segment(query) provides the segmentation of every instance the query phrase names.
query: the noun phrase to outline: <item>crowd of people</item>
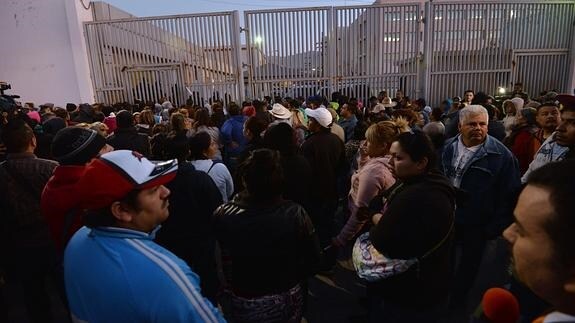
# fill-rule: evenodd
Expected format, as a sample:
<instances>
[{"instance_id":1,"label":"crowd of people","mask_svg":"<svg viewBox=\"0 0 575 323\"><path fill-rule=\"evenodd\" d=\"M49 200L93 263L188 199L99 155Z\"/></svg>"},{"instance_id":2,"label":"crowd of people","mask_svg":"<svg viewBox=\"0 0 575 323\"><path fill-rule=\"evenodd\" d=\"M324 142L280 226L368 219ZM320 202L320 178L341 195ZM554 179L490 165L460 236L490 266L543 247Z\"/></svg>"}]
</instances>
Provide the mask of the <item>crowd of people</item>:
<instances>
[{"instance_id":1,"label":"crowd of people","mask_svg":"<svg viewBox=\"0 0 575 323\"><path fill-rule=\"evenodd\" d=\"M385 90L365 102L335 92L329 100L324 97L292 98L272 97L240 103L214 100L204 106L192 104L175 107L166 98L136 105L67 104L65 108L27 103L4 113L1 130L0 207L3 213L1 266L4 280L21 282L30 319L35 322L52 321L46 281L52 279L74 322L300 322L307 314L308 279L314 275L332 275L338 258L349 257L366 287L368 322L445 322L452 312L464 312L488 243L503 236L512 246L514 268L506 286L518 297L525 323L550 309L556 310L543 322L575 322L575 242L571 234L575 221L569 202L575 187L575 97L548 91L533 99L517 84L510 97L499 104L492 96L470 90L442 102L439 107L429 107L424 99L411 100L398 90L392 99Z\"/></svg>"}]
</instances>

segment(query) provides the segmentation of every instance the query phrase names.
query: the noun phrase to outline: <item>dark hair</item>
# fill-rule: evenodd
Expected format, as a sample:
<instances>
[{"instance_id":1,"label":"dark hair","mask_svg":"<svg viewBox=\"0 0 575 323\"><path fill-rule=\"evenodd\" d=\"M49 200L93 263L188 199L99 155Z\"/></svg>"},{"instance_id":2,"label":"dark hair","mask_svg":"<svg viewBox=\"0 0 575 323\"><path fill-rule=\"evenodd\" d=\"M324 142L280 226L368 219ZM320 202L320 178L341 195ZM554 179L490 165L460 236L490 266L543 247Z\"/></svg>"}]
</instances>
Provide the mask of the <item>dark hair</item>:
<instances>
[{"instance_id":1,"label":"dark hair","mask_svg":"<svg viewBox=\"0 0 575 323\"><path fill-rule=\"evenodd\" d=\"M128 128L133 126L134 124L134 119L132 113L126 110L122 110L117 113L116 118L116 123L118 128Z\"/></svg>"},{"instance_id":2,"label":"dark hair","mask_svg":"<svg viewBox=\"0 0 575 323\"><path fill-rule=\"evenodd\" d=\"M431 112L431 116L434 120L435 121L440 121L443 114L443 109L442 109L438 107L434 107Z\"/></svg>"},{"instance_id":3,"label":"dark hair","mask_svg":"<svg viewBox=\"0 0 575 323\"><path fill-rule=\"evenodd\" d=\"M206 159L204 152L209 148L212 138L207 132L203 131L196 134L189 139L189 143L190 157L193 160L199 160Z\"/></svg>"},{"instance_id":4,"label":"dark hair","mask_svg":"<svg viewBox=\"0 0 575 323\"><path fill-rule=\"evenodd\" d=\"M254 100L253 99L252 104L256 110L256 111L260 112L264 111L265 105L265 103L259 100Z\"/></svg>"},{"instance_id":5,"label":"dark hair","mask_svg":"<svg viewBox=\"0 0 575 323\"><path fill-rule=\"evenodd\" d=\"M177 159L180 163L186 160L190 153L190 145L188 139L185 134L179 133L170 133L167 137L165 142L166 148L165 146L166 157L169 159Z\"/></svg>"},{"instance_id":6,"label":"dark hair","mask_svg":"<svg viewBox=\"0 0 575 323\"><path fill-rule=\"evenodd\" d=\"M535 108L529 107L524 107L520 112L522 117L526 120L528 125L532 126L537 124L536 121L537 110Z\"/></svg>"},{"instance_id":7,"label":"dark hair","mask_svg":"<svg viewBox=\"0 0 575 323\"><path fill-rule=\"evenodd\" d=\"M496 113L496 107L495 107L492 105L485 104L484 107L487 111L489 120L491 120L495 117Z\"/></svg>"},{"instance_id":8,"label":"dark hair","mask_svg":"<svg viewBox=\"0 0 575 323\"><path fill-rule=\"evenodd\" d=\"M250 156L239 166L238 173L244 184L250 199L256 201L265 201L276 197L281 196L284 178L283 171L280 161L280 155L278 151L267 149L258 149L251 152Z\"/></svg>"},{"instance_id":9,"label":"dark hair","mask_svg":"<svg viewBox=\"0 0 575 323\"><path fill-rule=\"evenodd\" d=\"M114 226L117 220L112 213L111 208L111 204L105 207L97 210L91 210L87 211L84 218L84 222L86 226L91 228L100 227L107 227ZM138 196L141 190L136 189L129 192L124 198L119 201L121 203L125 206L138 213L141 210L141 206L138 201Z\"/></svg>"},{"instance_id":10,"label":"dark hair","mask_svg":"<svg viewBox=\"0 0 575 323\"><path fill-rule=\"evenodd\" d=\"M541 103L542 104L536 107L537 111L538 113L540 109L544 107L554 107L558 109L559 109L559 105L556 102L552 101L545 101Z\"/></svg>"},{"instance_id":11,"label":"dark hair","mask_svg":"<svg viewBox=\"0 0 575 323\"><path fill-rule=\"evenodd\" d=\"M70 112L74 112L77 108L76 104L72 103L67 103L66 106L66 111Z\"/></svg>"},{"instance_id":12,"label":"dark hair","mask_svg":"<svg viewBox=\"0 0 575 323\"><path fill-rule=\"evenodd\" d=\"M411 132L406 132L399 135L396 140L399 144L404 152L409 155L411 159L415 162L421 161L425 158L429 159L428 160L427 166L425 171L428 172L436 167L437 157L434 147L430 139L424 132L420 131L415 131Z\"/></svg>"},{"instance_id":13,"label":"dark hair","mask_svg":"<svg viewBox=\"0 0 575 323\"><path fill-rule=\"evenodd\" d=\"M106 105L102 106L101 110L107 118L108 117L109 117L111 113L116 111L115 107L109 105Z\"/></svg>"},{"instance_id":14,"label":"dark hair","mask_svg":"<svg viewBox=\"0 0 575 323\"><path fill-rule=\"evenodd\" d=\"M54 113L56 116L61 118L65 120L68 120L70 116L69 117L69 112L65 109L56 109L55 108Z\"/></svg>"},{"instance_id":15,"label":"dark hair","mask_svg":"<svg viewBox=\"0 0 575 323\"><path fill-rule=\"evenodd\" d=\"M363 121L358 121L355 128L354 127L353 139L356 140L364 140L365 138L365 133L369 127L369 125L367 122Z\"/></svg>"},{"instance_id":16,"label":"dark hair","mask_svg":"<svg viewBox=\"0 0 575 323\"><path fill-rule=\"evenodd\" d=\"M222 105L218 102L214 102L211 107L212 109L212 113L210 117L211 121L211 124L216 127L219 128L223 125L225 118Z\"/></svg>"},{"instance_id":17,"label":"dark hair","mask_svg":"<svg viewBox=\"0 0 575 323\"><path fill-rule=\"evenodd\" d=\"M572 231L575 226L575 212L573 212L573 205L572 200L575 195L575 160L564 160L564 161L549 163L537 169L528 176L527 185L532 185L546 189L549 193L549 197L554 213L552 217L544 223L544 227L553 244L554 258L558 260L561 264L570 267L575 265L575 236Z\"/></svg>"},{"instance_id":18,"label":"dark hair","mask_svg":"<svg viewBox=\"0 0 575 323\"><path fill-rule=\"evenodd\" d=\"M345 103L346 106L347 104L347 110L351 112L352 114L357 115L359 111L358 110L358 106L356 104L352 103Z\"/></svg>"},{"instance_id":19,"label":"dark hair","mask_svg":"<svg viewBox=\"0 0 575 323\"><path fill-rule=\"evenodd\" d=\"M210 127L211 126L211 122L209 112L207 108L198 108L195 113L194 118L196 122L195 127L202 126Z\"/></svg>"},{"instance_id":20,"label":"dark hair","mask_svg":"<svg viewBox=\"0 0 575 323\"><path fill-rule=\"evenodd\" d=\"M96 111L94 114L94 121L97 122L102 122L106 119L105 118L104 114L100 111Z\"/></svg>"},{"instance_id":21,"label":"dark hair","mask_svg":"<svg viewBox=\"0 0 575 323\"><path fill-rule=\"evenodd\" d=\"M254 137L260 136L263 131L266 130L267 125L264 121L259 118L252 116L247 119L244 126L246 130L249 130Z\"/></svg>"},{"instance_id":22,"label":"dark hair","mask_svg":"<svg viewBox=\"0 0 575 323\"><path fill-rule=\"evenodd\" d=\"M472 102L474 104L485 105L488 99L488 95L484 92L480 91L474 95L474 98Z\"/></svg>"},{"instance_id":23,"label":"dark hair","mask_svg":"<svg viewBox=\"0 0 575 323\"><path fill-rule=\"evenodd\" d=\"M241 112L241 108L234 102L230 102L228 105L228 113L232 116L239 115Z\"/></svg>"},{"instance_id":24,"label":"dark hair","mask_svg":"<svg viewBox=\"0 0 575 323\"><path fill-rule=\"evenodd\" d=\"M6 146L7 153L21 153L25 151L29 146L31 141L34 136L34 132L27 122L19 118L16 118L11 120L3 127L2 132L2 140Z\"/></svg>"},{"instance_id":25,"label":"dark hair","mask_svg":"<svg viewBox=\"0 0 575 323\"><path fill-rule=\"evenodd\" d=\"M283 155L288 155L295 154L297 148L296 145L293 128L287 123L282 122L272 126L265 132L264 139L264 145L266 148L273 149L279 151Z\"/></svg>"},{"instance_id":26,"label":"dark hair","mask_svg":"<svg viewBox=\"0 0 575 323\"><path fill-rule=\"evenodd\" d=\"M170 124L173 132L178 134L187 132L186 131L185 119L184 115L178 112L176 112L170 115Z\"/></svg>"}]
</instances>

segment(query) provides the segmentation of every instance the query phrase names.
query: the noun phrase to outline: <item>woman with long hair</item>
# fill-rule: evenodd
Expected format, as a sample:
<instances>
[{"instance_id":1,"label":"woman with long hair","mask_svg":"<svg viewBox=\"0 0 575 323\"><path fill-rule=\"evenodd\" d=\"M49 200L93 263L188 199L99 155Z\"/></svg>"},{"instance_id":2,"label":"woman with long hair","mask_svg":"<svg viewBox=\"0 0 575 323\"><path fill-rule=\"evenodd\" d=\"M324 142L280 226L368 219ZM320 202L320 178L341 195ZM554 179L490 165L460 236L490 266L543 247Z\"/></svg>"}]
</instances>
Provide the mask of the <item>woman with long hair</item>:
<instances>
[{"instance_id":1,"label":"woman with long hair","mask_svg":"<svg viewBox=\"0 0 575 323\"><path fill-rule=\"evenodd\" d=\"M217 143L218 149L214 157L214 160L222 160L222 156L221 151L222 145L220 139L220 132L218 127L213 126L212 121L210 118L209 111L207 108L198 108L195 113L194 118L194 122L191 128L191 134L192 136L200 132L205 132L209 134L213 141Z\"/></svg>"},{"instance_id":2,"label":"woman with long hair","mask_svg":"<svg viewBox=\"0 0 575 323\"><path fill-rule=\"evenodd\" d=\"M371 305L370 317L372 322L379 322L383 318L388 322L440 322L442 312L446 305L449 288L450 260L454 224L455 192L448 179L436 170L436 152L429 138L421 131L401 133L390 147L390 162L398 181L387 197L387 201L382 213L375 214L371 219L375 225L369 232L369 238L374 248L383 255L391 259L417 260L409 269L390 277L368 284L368 295Z\"/></svg>"},{"instance_id":3,"label":"woman with long hair","mask_svg":"<svg viewBox=\"0 0 575 323\"><path fill-rule=\"evenodd\" d=\"M155 124L155 120L153 112L149 109L145 109L139 113L139 121L136 125L136 127L139 133L142 133L147 135L150 136L152 135L152 128L153 128Z\"/></svg>"}]
</instances>

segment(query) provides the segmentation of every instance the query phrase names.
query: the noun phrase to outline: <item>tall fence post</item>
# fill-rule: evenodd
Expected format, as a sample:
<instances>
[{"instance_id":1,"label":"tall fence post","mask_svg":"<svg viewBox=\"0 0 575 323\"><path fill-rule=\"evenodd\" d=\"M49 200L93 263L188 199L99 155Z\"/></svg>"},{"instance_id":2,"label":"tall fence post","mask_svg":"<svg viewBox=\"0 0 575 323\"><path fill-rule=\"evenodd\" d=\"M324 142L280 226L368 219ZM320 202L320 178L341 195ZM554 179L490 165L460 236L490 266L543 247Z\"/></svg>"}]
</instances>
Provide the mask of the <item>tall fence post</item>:
<instances>
[{"instance_id":1,"label":"tall fence post","mask_svg":"<svg viewBox=\"0 0 575 323\"><path fill-rule=\"evenodd\" d=\"M332 93L334 92L337 84L336 76L336 71L337 53L336 49L337 43L337 28L335 16L335 9L333 6L329 8L327 20L328 24L328 53L329 51L328 60L328 78L329 76L328 84L329 92Z\"/></svg>"},{"instance_id":2,"label":"tall fence post","mask_svg":"<svg viewBox=\"0 0 575 323\"><path fill-rule=\"evenodd\" d=\"M241 103L245 98L245 89L243 73L242 57L241 52L241 30L239 20L239 11L235 10L232 14L232 20L231 35L233 38L233 43L232 45L235 50L234 51L235 68L236 78L239 84L236 89L239 93L236 94L238 99Z\"/></svg>"},{"instance_id":3,"label":"tall fence post","mask_svg":"<svg viewBox=\"0 0 575 323\"><path fill-rule=\"evenodd\" d=\"M421 81L422 96L427 102L431 102L429 96L431 92L430 89L430 77L432 65L433 55L432 45L433 33L432 29L433 25L433 20L432 7L433 5L431 1L426 1L424 6L423 33L423 45L422 60L423 62L420 67L422 71L419 76Z\"/></svg>"}]
</instances>

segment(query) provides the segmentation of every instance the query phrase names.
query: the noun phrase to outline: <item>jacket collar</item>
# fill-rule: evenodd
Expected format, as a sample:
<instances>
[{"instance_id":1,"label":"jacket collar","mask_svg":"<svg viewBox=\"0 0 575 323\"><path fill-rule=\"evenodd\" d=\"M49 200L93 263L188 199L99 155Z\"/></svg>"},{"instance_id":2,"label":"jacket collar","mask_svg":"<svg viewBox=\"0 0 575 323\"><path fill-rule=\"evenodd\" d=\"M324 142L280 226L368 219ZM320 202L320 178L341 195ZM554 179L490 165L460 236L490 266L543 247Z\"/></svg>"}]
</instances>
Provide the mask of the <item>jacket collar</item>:
<instances>
[{"instance_id":1,"label":"jacket collar","mask_svg":"<svg viewBox=\"0 0 575 323\"><path fill-rule=\"evenodd\" d=\"M91 229L90 236L100 236L116 238L127 239L131 239L154 240L157 232L161 227L159 224L152 232L148 233L124 228L114 227L99 227Z\"/></svg>"},{"instance_id":2,"label":"jacket collar","mask_svg":"<svg viewBox=\"0 0 575 323\"><path fill-rule=\"evenodd\" d=\"M481 155L490 154L501 154L501 152L495 138L489 135L487 135L485 140L479 149L479 150L475 155L477 156L481 154ZM455 140L454 143L456 145L458 144L461 139L461 135L458 135ZM453 147L457 150L457 146Z\"/></svg>"}]
</instances>

